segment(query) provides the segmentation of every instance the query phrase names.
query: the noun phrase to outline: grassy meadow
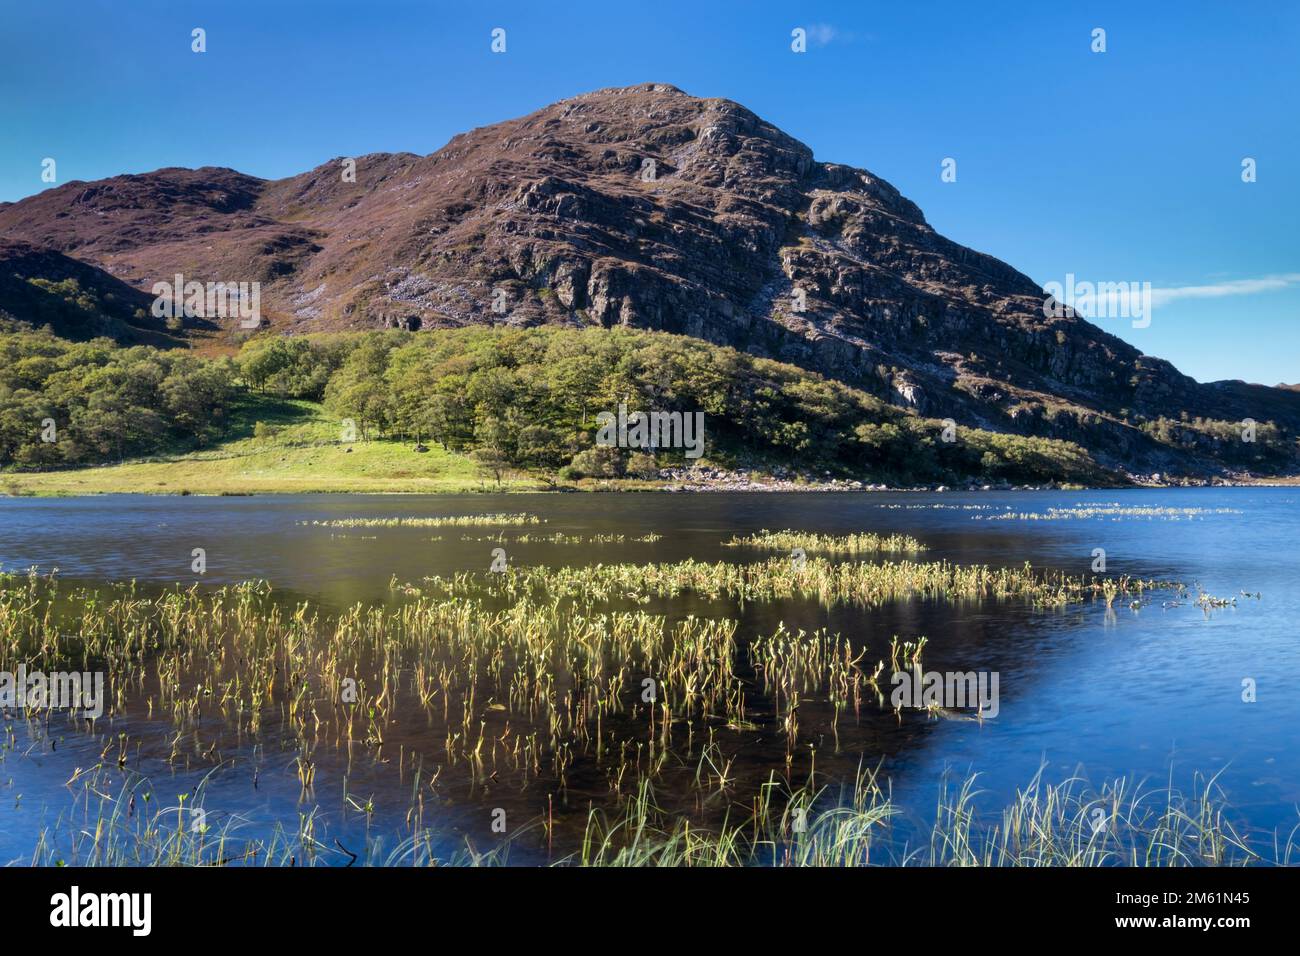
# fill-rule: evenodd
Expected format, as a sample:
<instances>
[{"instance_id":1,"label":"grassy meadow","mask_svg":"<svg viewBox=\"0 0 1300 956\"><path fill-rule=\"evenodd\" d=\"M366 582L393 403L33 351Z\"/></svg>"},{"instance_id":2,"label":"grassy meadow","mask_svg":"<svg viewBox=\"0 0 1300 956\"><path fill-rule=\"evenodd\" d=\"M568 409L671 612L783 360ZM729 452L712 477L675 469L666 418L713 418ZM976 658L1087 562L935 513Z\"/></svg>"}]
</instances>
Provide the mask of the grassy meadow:
<instances>
[{"instance_id":1,"label":"grassy meadow","mask_svg":"<svg viewBox=\"0 0 1300 956\"><path fill-rule=\"evenodd\" d=\"M540 479L503 474L500 487L469 455L449 451L434 443L417 452L411 443L387 440L340 442L341 422L315 401L250 396L232 409L231 437L213 448L80 468L38 472L11 472L0 475L0 491L21 495L70 495L126 493L227 495L277 493L438 493L510 490L542 491L546 486ZM258 421L263 423L262 435L256 434Z\"/></svg>"}]
</instances>

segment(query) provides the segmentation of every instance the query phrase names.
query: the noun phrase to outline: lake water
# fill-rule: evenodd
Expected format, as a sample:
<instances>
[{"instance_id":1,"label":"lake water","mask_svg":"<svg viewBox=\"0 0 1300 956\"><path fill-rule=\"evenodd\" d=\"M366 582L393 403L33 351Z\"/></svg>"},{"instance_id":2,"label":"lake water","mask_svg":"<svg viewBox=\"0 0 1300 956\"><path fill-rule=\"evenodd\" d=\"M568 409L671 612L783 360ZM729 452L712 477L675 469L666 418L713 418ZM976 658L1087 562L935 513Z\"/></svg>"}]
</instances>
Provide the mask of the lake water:
<instances>
[{"instance_id":1,"label":"lake water","mask_svg":"<svg viewBox=\"0 0 1300 956\"><path fill-rule=\"evenodd\" d=\"M1177 606L1086 603L1048 612L1000 601L953 603L913 600L871 609L792 602L745 604L687 597L650 607L674 617L690 612L735 617L744 639L785 625L839 631L875 660L889 657L889 638L926 636L925 670L990 670L1000 674L999 714L985 722L933 719L920 712L874 714L839 724L837 748L829 742L829 715L811 700L804 724L826 782L851 778L859 765L880 766L898 803L920 824L931 817L943 775L980 773L981 805L997 809L1043 765L1048 779L1061 780L1080 768L1094 783L1116 776L1191 789L1194 773L1217 774L1238 826L1251 833L1290 829L1300 802L1300 518L1298 490L1234 488L1065 492L376 496L0 498L0 566L10 571L36 566L76 584L135 580L145 587L198 583L205 587L263 578L290 601L311 600L332 611L360 602L392 603L390 581L489 569L497 528L407 527L330 528L309 522L334 519L528 512L545 524L499 529L512 566L754 558L721 543L734 534L789 528L813 533L905 532L926 544L925 560L1050 568L1087 576L1100 547L1109 573L1175 580L1238 604L1206 611L1187 600ZM238 814L248 835L296 825L305 807L286 751L267 741L225 751L221 765L169 760L170 721L136 712L105 721L92 733L63 728L56 747L31 745L21 721L5 718L12 735L0 760L0 863L30 860L37 833L87 813L65 784L77 769L96 765L107 741L125 726L140 744L130 764L162 793L183 793L205 776L209 813ZM433 764L442 745L441 733L412 723L390 741L388 759L350 763L347 791L372 800L369 816L346 802L329 754L322 755L314 802L322 832L352 847L365 838L395 846L412 798L391 753L395 744ZM482 796L449 783L441 804L427 808L425 818L442 818L446 847L491 843L485 807L503 805L528 818L543 812L536 792ZM762 733L736 756L739 777L761 782L781 761ZM513 540L524 533L588 538L579 544ZM195 547L207 554L204 575L190 570ZM571 810L580 817L600 788L594 786ZM1243 702L1243 681L1254 681L1255 702ZM589 543L602 534L623 540Z\"/></svg>"}]
</instances>

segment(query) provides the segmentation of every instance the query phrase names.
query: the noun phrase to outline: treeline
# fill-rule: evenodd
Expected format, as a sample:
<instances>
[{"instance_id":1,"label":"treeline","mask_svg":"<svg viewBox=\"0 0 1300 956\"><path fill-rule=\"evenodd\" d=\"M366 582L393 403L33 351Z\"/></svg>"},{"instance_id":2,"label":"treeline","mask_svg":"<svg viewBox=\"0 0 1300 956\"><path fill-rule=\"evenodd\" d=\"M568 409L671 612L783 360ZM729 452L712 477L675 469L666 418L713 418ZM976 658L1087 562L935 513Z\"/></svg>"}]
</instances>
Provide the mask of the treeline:
<instances>
[{"instance_id":1,"label":"treeline","mask_svg":"<svg viewBox=\"0 0 1300 956\"><path fill-rule=\"evenodd\" d=\"M440 444L451 451L472 454L491 470L523 469L560 478L650 476L660 467L686 462L683 448L644 450L597 445L600 412L647 411L704 414L704 456L709 462L895 482L949 481L973 477L1019 481L1094 481L1104 477L1087 452L1072 443L959 428L945 436L943 423L910 415L861 391L781 363L685 337L645 331L542 327L522 330L475 328L414 333L402 331L252 338L233 359L211 360L146 347L118 348L106 339L74 344L48 334L10 327L0 338L0 454L4 464L27 468L117 460L170 448L204 446L225 434L232 404L245 394L321 401L335 417L354 421L358 439ZM54 420L58 442L42 440L42 423Z\"/></svg>"},{"instance_id":2,"label":"treeline","mask_svg":"<svg viewBox=\"0 0 1300 956\"><path fill-rule=\"evenodd\" d=\"M250 343L238 359L248 381L293 397L322 397L333 415L355 420L361 436L438 443L452 451L471 452L494 468L513 467L555 472L561 478L646 476L661 466L685 461L682 448L650 452L597 446L598 416L623 404L630 410L705 414L705 454L710 460L895 481L951 480L975 475L1012 480L1096 480L1101 474L1085 450L1066 442L960 429L946 442L942 422L918 418L860 391L794 367L686 337L644 331L542 327L516 331L477 327L421 333L394 331ZM319 391L322 367L330 370L323 393Z\"/></svg>"},{"instance_id":3,"label":"treeline","mask_svg":"<svg viewBox=\"0 0 1300 956\"><path fill-rule=\"evenodd\" d=\"M1295 464L1294 445L1287 442L1285 433L1273 423L1248 421L1232 422L1185 415L1179 420L1162 416L1142 423L1139 427L1142 431L1163 444L1189 451L1200 452L1233 467L1261 472L1282 471Z\"/></svg>"},{"instance_id":4,"label":"treeline","mask_svg":"<svg viewBox=\"0 0 1300 956\"><path fill-rule=\"evenodd\" d=\"M76 343L11 322L0 322L0 464L29 469L98 463L154 452L178 443L198 447L220 438L236 390L235 367L230 361L207 361L182 352L143 346L122 348L106 337Z\"/></svg>"}]
</instances>

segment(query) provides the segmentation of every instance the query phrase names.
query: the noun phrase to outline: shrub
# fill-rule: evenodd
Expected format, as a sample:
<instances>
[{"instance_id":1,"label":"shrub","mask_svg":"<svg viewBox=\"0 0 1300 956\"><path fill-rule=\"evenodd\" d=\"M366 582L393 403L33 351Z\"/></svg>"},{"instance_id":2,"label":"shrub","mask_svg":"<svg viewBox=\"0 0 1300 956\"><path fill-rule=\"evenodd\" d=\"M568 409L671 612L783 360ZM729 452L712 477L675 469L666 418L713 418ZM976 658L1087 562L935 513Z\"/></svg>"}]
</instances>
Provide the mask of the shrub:
<instances>
[{"instance_id":1,"label":"shrub","mask_svg":"<svg viewBox=\"0 0 1300 956\"><path fill-rule=\"evenodd\" d=\"M572 460L571 467L584 475L599 478L613 478L622 476L625 472L626 462L623 454L619 449L607 446L595 446L579 453Z\"/></svg>"},{"instance_id":2,"label":"shrub","mask_svg":"<svg viewBox=\"0 0 1300 956\"><path fill-rule=\"evenodd\" d=\"M625 469L627 476L645 480L652 480L658 478L659 468L653 455L641 452L634 452L628 458Z\"/></svg>"}]
</instances>

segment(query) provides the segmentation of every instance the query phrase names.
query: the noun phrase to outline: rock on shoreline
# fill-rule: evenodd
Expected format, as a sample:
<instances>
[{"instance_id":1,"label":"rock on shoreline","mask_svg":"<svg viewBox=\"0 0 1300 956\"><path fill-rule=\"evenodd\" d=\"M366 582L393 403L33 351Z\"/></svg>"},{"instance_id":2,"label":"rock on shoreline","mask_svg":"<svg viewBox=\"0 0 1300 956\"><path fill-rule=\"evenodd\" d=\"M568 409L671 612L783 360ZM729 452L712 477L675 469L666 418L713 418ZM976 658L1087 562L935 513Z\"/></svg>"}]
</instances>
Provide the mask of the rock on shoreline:
<instances>
[{"instance_id":1,"label":"rock on shoreline","mask_svg":"<svg viewBox=\"0 0 1300 956\"><path fill-rule=\"evenodd\" d=\"M779 469L770 474L744 469L695 467L660 469L661 490L672 492L768 492L887 491L944 492L1073 490L1073 486L1052 482L1040 484L1016 484L1008 482L968 482L951 485L920 485L898 486L795 472ZM1193 487L1239 487L1265 485L1251 476L1235 475L1231 477L1191 478L1154 474L1150 475L1126 474L1129 484L1115 487L1158 488Z\"/></svg>"}]
</instances>

